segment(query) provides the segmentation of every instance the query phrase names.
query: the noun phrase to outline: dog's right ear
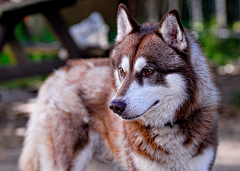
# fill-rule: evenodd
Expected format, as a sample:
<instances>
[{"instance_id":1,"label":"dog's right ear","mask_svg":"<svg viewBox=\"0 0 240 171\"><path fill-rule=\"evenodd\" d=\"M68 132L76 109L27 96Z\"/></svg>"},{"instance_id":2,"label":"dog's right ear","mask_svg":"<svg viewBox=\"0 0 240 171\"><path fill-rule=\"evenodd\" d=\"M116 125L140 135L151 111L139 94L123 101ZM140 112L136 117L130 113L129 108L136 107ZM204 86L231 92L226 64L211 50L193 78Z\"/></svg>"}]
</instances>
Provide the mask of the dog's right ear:
<instances>
[{"instance_id":1,"label":"dog's right ear","mask_svg":"<svg viewBox=\"0 0 240 171\"><path fill-rule=\"evenodd\" d=\"M117 35L115 41L118 42L122 41L123 40L125 36L134 31L137 31L139 28L140 27L138 23L134 20L130 14L130 13L127 8L124 4L120 4L118 8L117 21Z\"/></svg>"}]
</instances>

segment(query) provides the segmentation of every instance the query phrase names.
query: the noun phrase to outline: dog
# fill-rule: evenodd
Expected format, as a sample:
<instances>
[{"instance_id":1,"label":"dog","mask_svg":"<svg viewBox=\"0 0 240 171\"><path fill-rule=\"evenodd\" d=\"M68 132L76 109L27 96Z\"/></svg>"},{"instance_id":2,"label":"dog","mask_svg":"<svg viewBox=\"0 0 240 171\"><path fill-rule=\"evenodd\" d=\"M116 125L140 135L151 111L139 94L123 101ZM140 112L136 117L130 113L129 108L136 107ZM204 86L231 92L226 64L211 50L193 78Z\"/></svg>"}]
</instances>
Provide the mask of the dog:
<instances>
[{"instance_id":1,"label":"dog","mask_svg":"<svg viewBox=\"0 0 240 171\"><path fill-rule=\"evenodd\" d=\"M66 66L58 70L46 80L40 89L37 99L37 104L29 119L22 152L19 161L19 168L23 171L80 171L85 170L89 162L93 157L105 163L117 163L115 170L144 171L206 171L211 170L215 159L218 144L217 125L218 115L217 111L219 98L218 92L212 80L212 76L206 59L199 45L191 35L189 31L183 28L177 10L171 10L164 16L160 23L147 23L140 25L132 18L126 6L119 4L117 19L117 33L115 46L110 55L110 59L98 59L72 60L68 61Z\"/></svg>"}]
</instances>

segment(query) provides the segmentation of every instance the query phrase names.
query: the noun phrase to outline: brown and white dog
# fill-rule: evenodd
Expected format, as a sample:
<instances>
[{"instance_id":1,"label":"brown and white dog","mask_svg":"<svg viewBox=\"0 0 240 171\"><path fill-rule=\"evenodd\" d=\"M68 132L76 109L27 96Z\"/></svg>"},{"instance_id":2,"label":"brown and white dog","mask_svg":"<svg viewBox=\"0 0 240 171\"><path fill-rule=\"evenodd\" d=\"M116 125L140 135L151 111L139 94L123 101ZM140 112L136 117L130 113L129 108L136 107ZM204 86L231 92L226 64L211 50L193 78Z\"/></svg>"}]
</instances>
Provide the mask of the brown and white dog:
<instances>
[{"instance_id":1,"label":"brown and white dog","mask_svg":"<svg viewBox=\"0 0 240 171\"><path fill-rule=\"evenodd\" d=\"M66 66L57 71L45 81L40 90L37 101L36 107L29 120L22 153L19 162L20 170L25 171L33 170L52 171L81 171L85 169L93 156L103 162L118 162L118 170L145 171L154 171L158 170L165 171L204 171L211 170L214 162L218 143L217 132L217 109L219 97L216 89L212 81L211 74L206 60L199 46L191 36L189 32L184 29L180 22L178 13L175 9L167 13L160 23L148 23L140 25L133 19L125 6L121 4L118 9L117 22L117 34L115 47L111 53L111 59L70 60Z\"/></svg>"}]
</instances>

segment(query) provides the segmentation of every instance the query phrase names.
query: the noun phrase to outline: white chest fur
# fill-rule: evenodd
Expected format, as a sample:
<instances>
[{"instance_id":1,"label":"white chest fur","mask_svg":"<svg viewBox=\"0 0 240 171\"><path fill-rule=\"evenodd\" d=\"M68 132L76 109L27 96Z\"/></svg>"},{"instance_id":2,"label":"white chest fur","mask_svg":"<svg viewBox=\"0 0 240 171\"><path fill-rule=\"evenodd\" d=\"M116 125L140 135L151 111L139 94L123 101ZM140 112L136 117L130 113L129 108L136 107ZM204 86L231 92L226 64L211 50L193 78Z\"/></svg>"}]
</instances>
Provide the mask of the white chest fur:
<instances>
[{"instance_id":1,"label":"white chest fur","mask_svg":"<svg viewBox=\"0 0 240 171\"><path fill-rule=\"evenodd\" d=\"M210 165L214 158L214 149L211 147L204 149L202 153L194 157L192 156L194 155L196 151L193 144L187 147L183 146L184 137L178 134L175 134L176 129L167 128L167 129L163 128L166 129L160 132L162 135L155 139L155 142L162 147L168 151L170 151L168 155L164 154L160 155L161 160L162 162L160 163L156 161L153 161L146 157L133 152L130 153L131 156L135 166L139 171L157 171L155 170L162 171L187 171L185 170L194 171L206 171L209 169L209 165Z\"/></svg>"}]
</instances>

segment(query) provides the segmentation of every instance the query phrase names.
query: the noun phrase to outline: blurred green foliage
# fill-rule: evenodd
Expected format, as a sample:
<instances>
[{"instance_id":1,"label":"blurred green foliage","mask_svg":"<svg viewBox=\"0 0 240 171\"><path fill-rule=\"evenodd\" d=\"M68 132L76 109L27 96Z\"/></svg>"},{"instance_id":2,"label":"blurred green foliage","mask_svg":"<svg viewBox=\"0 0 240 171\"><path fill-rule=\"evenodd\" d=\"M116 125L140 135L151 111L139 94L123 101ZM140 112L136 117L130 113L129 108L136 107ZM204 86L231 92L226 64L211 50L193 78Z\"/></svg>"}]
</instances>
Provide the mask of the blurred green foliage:
<instances>
[{"instance_id":1,"label":"blurred green foliage","mask_svg":"<svg viewBox=\"0 0 240 171\"><path fill-rule=\"evenodd\" d=\"M3 51L0 58L0 66L7 65L13 64L12 63L12 62L8 56L8 54L4 51Z\"/></svg>"},{"instance_id":2,"label":"blurred green foliage","mask_svg":"<svg viewBox=\"0 0 240 171\"><path fill-rule=\"evenodd\" d=\"M199 40L207 57L216 65L224 65L232 61L232 60L236 60L240 55L240 39L232 36L231 33L229 38L225 39L219 38L216 35L217 30L216 25L216 23L213 19L212 21L204 25L205 29L201 32L199 34ZM231 32L231 28L229 31Z\"/></svg>"},{"instance_id":3,"label":"blurred green foliage","mask_svg":"<svg viewBox=\"0 0 240 171\"><path fill-rule=\"evenodd\" d=\"M206 22L202 28L198 30L198 40L203 48L203 50L206 55L216 66L220 65L224 65L232 61L237 59L240 55L240 39L230 35L230 37L226 39L221 39L216 36L216 23L213 19L208 22ZM26 44L32 44L40 42L47 42L45 43L54 42L57 40L56 38L48 26L48 25L43 26L44 31L40 34L27 34L26 27L22 21L15 27L14 33L19 41ZM58 54L45 54L40 51L34 51L27 55L31 61L35 62L39 62L39 61L56 59ZM16 61L11 57L13 53L6 49L1 55L0 62L0 66L14 64ZM116 23L111 27L109 34L109 41L114 42L115 37L117 33ZM10 87L14 85L21 87L26 85L28 81L31 82L34 80L29 79L22 81L22 86L20 84L21 81L18 81L6 84L1 85L7 85ZM233 23L233 29L237 29L240 24ZM183 20L183 25L189 27L189 22Z\"/></svg>"},{"instance_id":4,"label":"blurred green foliage","mask_svg":"<svg viewBox=\"0 0 240 171\"><path fill-rule=\"evenodd\" d=\"M12 89L17 88L22 89L37 90L45 79L46 79L48 75L46 73L45 75L33 76L31 77L21 78L10 80L4 81L0 83L1 88L2 87L5 87L9 89Z\"/></svg>"},{"instance_id":5,"label":"blurred green foliage","mask_svg":"<svg viewBox=\"0 0 240 171\"><path fill-rule=\"evenodd\" d=\"M19 42L27 44L32 44L41 42L46 43L54 42L57 40L56 38L48 26L49 25L45 25L44 28L43 34L34 34L30 35L26 34L26 30L25 26L23 22L19 22L15 28L14 33L17 38ZM45 75L36 76L32 77L21 78L12 80L4 81L0 83L0 86L10 88L21 88L25 89L30 87L36 89L34 88L38 88L43 81L47 77L46 73ZM45 54L40 51L34 51L31 53L27 54L30 60L34 62L39 62L45 60L50 60L55 59L57 58L57 54ZM16 62L12 56L13 52L9 50L10 48L5 47L1 55L0 60L0 67L15 64Z\"/></svg>"},{"instance_id":6,"label":"blurred green foliage","mask_svg":"<svg viewBox=\"0 0 240 171\"><path fill-rule=\"evenodd\" d=\"M45 43L55 42L57 40L56 38L48 26L49 25L45 25L42 34L30 34L32 35L27 34L26 29L26 28L23 22L19 22L15 28L14 33L20 43L31 44L42 42ZM57 58L57 54L46 54L39 52L41 51L37 51L35 52L34 52L27 54L30 60L34 62L38 62L38 61L55 59ZM10 65L15 63L13 57L12 58L13 53L9 51L5 50L7 49L5 48L2 53L0 59L0 66Z\"/></svg>"},{"instance_id":7,"label":"blurred green foliage","mask_svg":"<svg viewBox=\"0 0 240 171\"><path fill-rule=\"evenodd\" d=\"M52 32L47 24L44 25L43 30L41 33L42 34L32 34L31 33L27 34L29 32L26 27L24 23L25 22L19 22L15 28L14 33L16 37L21 41L19 42L27 42L32 43L43 42L50 43L48 42L53 42L57 40L53 33ZM30 34L31 34L32 35L28 35Z\"/></svg>"},{"instance_id":8,"label":"blurred green foliage","mask_svg":"<svg viewBox=\"0 0 240 171\"><path fill-rule=\"evenodd\" d=\"M109 37L109 42L114 43L116 35L117 35L117 26L115 25L111 27L110 26Z\"/></svg>"},{"instance_id":9,"label":"blurred green foliage","mask_svg":"<svg viewBox=\"0 0 240 171\"><path fill-rule=\"evenodd\" d=\"M225 39L219 38L217 35L217 29L216 22L213 18L212 20L208 22L203 25L200 25L198 31L199 29L198 36L198 40L200 43L202 47L204 52L211 62L217 66L221 65L225 65L230 62L240 57L240 39L234 36L231 28L229 28L230 34L229 38ZM115 24L110 31L109 36L109 40L110 42L114 42L115 37L117 33ZM183 20L183 25L187 28L189 28L189 22ZM236 27L237 22L233 24L233 27ZM240 23L239 26L240 28Z\"/></svg>"},{"instance_id":10,"label":"blurred green foliage","mask_svg":"<svg viewBox=\"0 0 240 171\"><path fill-rule=\"evenodd\" d=\"M34 52L30 54L28 54L28 55L31 60L31 61L36 62L45 61L49 60L56 59L58 58L57 54L46 54L39 52L41 51L38 51Z\"/></svg>"}]
</instances>

